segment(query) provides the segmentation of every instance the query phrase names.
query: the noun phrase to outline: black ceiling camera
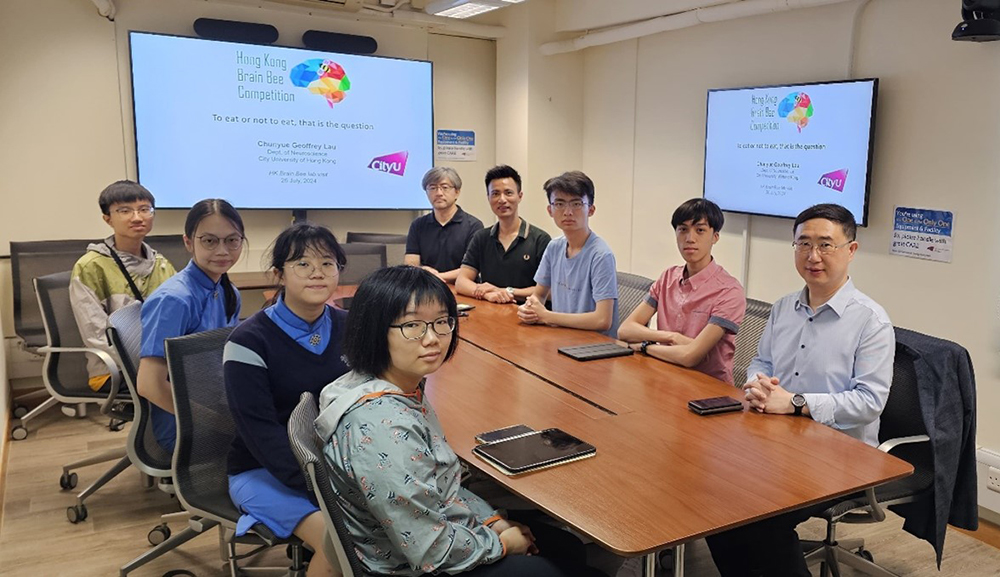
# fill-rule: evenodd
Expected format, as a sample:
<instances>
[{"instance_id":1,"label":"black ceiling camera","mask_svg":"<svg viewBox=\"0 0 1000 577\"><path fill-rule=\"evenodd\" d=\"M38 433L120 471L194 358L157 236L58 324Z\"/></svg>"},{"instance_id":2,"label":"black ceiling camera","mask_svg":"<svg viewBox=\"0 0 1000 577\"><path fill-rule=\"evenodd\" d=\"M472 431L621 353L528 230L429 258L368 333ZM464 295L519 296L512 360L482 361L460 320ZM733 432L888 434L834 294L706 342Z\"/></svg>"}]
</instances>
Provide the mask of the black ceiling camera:
<instances>
[{"instance_id":1,"label":"black ceiling camera","mask_svg":"<svg viewBox=\"0 0 1000 577\"><path fill-rule=\"evenodd\" d=\"M962 0L962 13L963 21L953 30L952 39L958 41L964 41L983 42L1000 40L1000 0Z\"/></svg>"}]
</instances>

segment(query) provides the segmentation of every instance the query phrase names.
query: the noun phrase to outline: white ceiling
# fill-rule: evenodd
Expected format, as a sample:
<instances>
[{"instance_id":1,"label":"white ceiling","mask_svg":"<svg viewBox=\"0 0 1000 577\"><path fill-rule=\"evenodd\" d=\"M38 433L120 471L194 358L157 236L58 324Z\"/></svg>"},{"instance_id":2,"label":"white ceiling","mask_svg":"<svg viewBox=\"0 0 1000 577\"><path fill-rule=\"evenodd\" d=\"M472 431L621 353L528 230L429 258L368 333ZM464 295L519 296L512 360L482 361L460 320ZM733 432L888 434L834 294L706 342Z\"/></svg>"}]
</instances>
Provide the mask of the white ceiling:
<instances>
[{"instance_id":1,"label":"white ceiling","mask_svg":"<svg viewBox=\"0 0 1000 577\"><path fill-rule=\"evenodd\" d=\"M559 31L581 31L595 29L679 13L699 8L735 2L742 0L556 0L556 26Z\"/></svg>"}]
</instances>

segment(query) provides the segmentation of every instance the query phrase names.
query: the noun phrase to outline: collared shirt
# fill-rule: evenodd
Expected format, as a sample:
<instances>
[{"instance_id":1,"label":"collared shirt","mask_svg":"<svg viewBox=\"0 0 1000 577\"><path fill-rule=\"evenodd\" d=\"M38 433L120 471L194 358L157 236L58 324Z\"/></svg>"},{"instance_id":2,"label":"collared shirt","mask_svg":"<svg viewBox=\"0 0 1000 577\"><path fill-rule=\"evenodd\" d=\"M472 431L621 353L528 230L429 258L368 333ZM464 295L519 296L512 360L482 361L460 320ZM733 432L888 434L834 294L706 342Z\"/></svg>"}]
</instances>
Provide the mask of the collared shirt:
<instances>
[{"instance_id":1,"label":"collared shirt","mask_svg":"<svg viewBox=\"0 0 1000 577\"><path fill-rule=\"evenodd\" d=\"M474 234L461 264L477 270L482 283L486 282L501 288L507 287L522 288L534 286L534 276L546 248L551 239L548 233L528 223L521 217L518 234L506 250L499 239L500 226L498 222L488 229L482 229Z\"/></svg>"},{"instance_id":2,"label":"collared shirt","mask_svg":"<svg viewBox=\"0 0 1000 577\"><path fill-rule=\"evenodd\" d=\"M617 278L615 257L609 246L596 233L591 232L580 252L571 258L567 256L568 240L563 236L554 239L548 244L534 279L538 285L549 287L553 312L577 314L595 311L598 301L613 299L613 313L611 327L602 333L612 337L616 336L619 322Z\"/></svg>"},{"instance_id":3,"label":"collared shirt","mask_svg":"<svg viewBox=\"0 0 1000 577\"><path fill-rule=\"evenodd\" d=\"M465 212L458 206L457 211L449 221L443 225L437 221L433 212L416 218L411 224L407 237L405 253L419 255L421 266L430 266L442 273L459 268L469 242L474 234L483 228L482 222L477 218Z\"/></svg>"},{"instance_id":4,"label":"collared shirt","mask_svg":"<svg viewBox=\"0 0 1000 577\"><path fill-rule=\"evenodd\" d=\"M276 303L265 309L265 314L286 334L307 351L319 355L325 351L331 336L331 318L328 304L324 309L323 313L313 323L309 323L295 314L284 301L283 295L279 295Z\"/></svg>"},{"instance_id":5,"label":"collared shirt","mask_svg":"<svg viewBox=\"0 0 1000 577\"><path fill-rule=\"evenodd\" d=\"M889 394L892 378L895 349L895 335L889 317L881 306L855 288L850 279L829 301L814 310L809 306L807 289L785 296L773 305L769 319L759 343L758 354L748 368L748 378L758 372L777 377L780 385L790 392L803 394L813 420L840 430L872 446L878 446L879 418Z\"/></svg>"},{"instance_id":6,"label":"collared shirt","mask_svg":"<svg viewBox=\"0 0 1000 577\"><path fill-rule=\"evenodd\" d=\"M695 369L728 383L733 383L732 369L735 350L735 336L745 315L746 301L743 286L712 259L706 268L691 276L684 279L685 265L667 268L651 287L645 303L657 310L657 330L677 332L693 339L709 324L717 325L724 329L724 335Z\"/></svg>"}]
</instances>

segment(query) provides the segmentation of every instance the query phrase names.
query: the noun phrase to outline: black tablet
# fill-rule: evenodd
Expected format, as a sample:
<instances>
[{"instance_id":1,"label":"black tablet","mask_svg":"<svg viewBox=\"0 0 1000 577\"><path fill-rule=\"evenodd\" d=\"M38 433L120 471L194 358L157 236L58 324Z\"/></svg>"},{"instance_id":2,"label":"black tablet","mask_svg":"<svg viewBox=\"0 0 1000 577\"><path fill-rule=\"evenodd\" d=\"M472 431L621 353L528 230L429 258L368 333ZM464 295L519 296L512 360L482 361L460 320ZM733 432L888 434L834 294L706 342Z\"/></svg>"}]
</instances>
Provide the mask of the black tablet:
<instances>
[{"instance_id":1,"label":"black tablet","mask_svg":"<svg viewBox=\"0 0 1000 577\"><path fill-rule=\"evenodd\" d=\"M593 456L597 452L595 447L565 432L555 428L550 428L491 443L479 445L473 448L473 453L493 465L506 474L515 475L576 460Z\"/></svg>"}]
</instances>

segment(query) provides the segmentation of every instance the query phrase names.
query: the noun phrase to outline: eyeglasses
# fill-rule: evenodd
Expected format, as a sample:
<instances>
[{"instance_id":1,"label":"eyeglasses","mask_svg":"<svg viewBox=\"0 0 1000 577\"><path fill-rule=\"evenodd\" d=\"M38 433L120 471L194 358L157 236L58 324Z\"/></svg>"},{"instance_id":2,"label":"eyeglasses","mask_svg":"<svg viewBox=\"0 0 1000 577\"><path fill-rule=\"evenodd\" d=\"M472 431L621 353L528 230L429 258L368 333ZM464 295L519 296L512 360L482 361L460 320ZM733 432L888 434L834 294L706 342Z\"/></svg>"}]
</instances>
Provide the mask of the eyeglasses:
<instances>
[{"instance_id":1,"label":"eyeglasses","mask_svg":"<svg viewBox=\"0 0 1000 577\"><path fill-rule=\"evenodd\" d=\"M239 250L242 246L244 239L242 235L236 234L225 237L225 239L221 239L215 235L205 234L197 237L202 247L208 250L215 250L219 245L220 241L223 241L227 249L231 251Z\"/></svg>"},{"instance_id":2,"label":"eyeglasses","mask_svg":"<svg viewBox=\"0 0 1000 577\"><path fill-rule=\"evenodd\" d=\"M493 191L489 192L488 197L491 200L496 200L502 196L506 199L510 200L516 197L518 193L512 190L507 190L503 191Z\"/></svg>"},{"instance_id":3,"label":"eyeglasses","mask_svg":"<svg viewBox=\"0 0 1000 577\"><path fill-rule=\"evenodd\" d=\"M426 189L427 192L434 193L440 190L441 192L448 193L455 189L455 187L451 185L447 184L443 184L439 185L433 184L435 185L429 185Z\"/></svg>"},{"instance_id":4,"label":"eyeglasses","mask_svg":"<svg viewBox=\"0 0 1000 577\"><path fill-rule=\"evenodd\" d=\"M137 214L142 217L148 217L154 214L155 209L151 206L141 206L137 208L126 207L122 206L115 209L115 213L123 217L131 217L133 214Z\"/></svg>"},{"instance_id":5,"label":"eyeglasses","mask_svg":"<svg viewBox=\"0 0 1000 577\"><path fill-rule=\"evenodd\" d=\"M291 268L292 271L297 277L305 279L311 277L317 269L321 270L324 276L329 277L339 273L344 268L341 264L335 261L325 260L318 265L317 265L304 260L293 263L286 263L285 267Z\"/></svg>"},{"instance_id":6,"label":"eyeglasses","mask_svg":"<svg viewBox=\"0 0 1000 577\"><path fill-rule=\"evenodd\" d=\"M810 241L796 241L791 243L796 253L803 255L810 255L815 248L821 255L828 255L834 252L838 249L848 245L854 241L848 241L842 244L838 245L828 242L822 242L815 244Z\"/></svg>"},{"instance_id":7,"label":"eyeglasses","mask_svg":"<svg viewBox=\"0 0 1000 577\"><path fill-rule=\"evenodd\" d=\"M396 325L388 325L392 328L396 328L400 329L402 336L408 340L418 340L424 337L428 328L432 326L435 333L441 336L447 335L453 332L457 324L456 317L445 316L431 321L426 321L418 320L410 321Z\"/></svg>"},{"instance_id":8,"label":"eyeglasses","mask_svg":"<svg viewBox=\"0 0 1000 577\"><path fill-rule=\"evenodd\" d=\"M550 203L550 205L554 210L559 211L563 211L568 207L575 212L581 210L588 203L583 201L578 200L574 200L569 202L559 200Z\"/></svg>"}]
</instances>

